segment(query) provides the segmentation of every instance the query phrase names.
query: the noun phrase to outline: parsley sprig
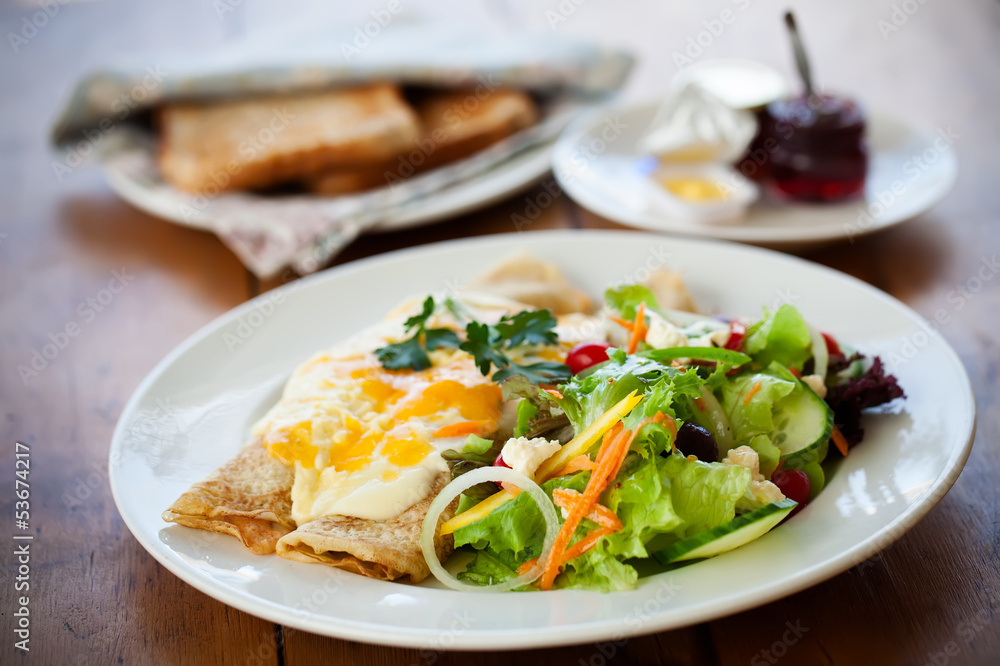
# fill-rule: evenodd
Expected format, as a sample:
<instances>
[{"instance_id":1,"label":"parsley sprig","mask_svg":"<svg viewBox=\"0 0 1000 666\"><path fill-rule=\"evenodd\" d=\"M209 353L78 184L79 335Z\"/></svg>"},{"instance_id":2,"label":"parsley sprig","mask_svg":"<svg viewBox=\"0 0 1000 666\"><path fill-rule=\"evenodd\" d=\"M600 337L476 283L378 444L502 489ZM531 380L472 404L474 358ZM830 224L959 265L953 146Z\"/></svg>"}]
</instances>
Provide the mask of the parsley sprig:
<instances>
[{"instance_id":1,"label":"parsley sprig","mask_svg":"<svg viewBox=\"0 0 1000 666\"><path fill-rule=\"evenodd\" d=\"M405 340L374 350L380 362L388 369L404 369L423 370L431 366L427 352L443 347L460 349L470 354L481 372L487 376L494 367L493 381L499 382L511 376L520 375L535 384L565 382L572 376L567 365L546 361L523 365L515 363L507 353L516 347L528 345L553 345L559 341L555 332L556 319L549 310L524 311L511 316L504 316L495 326L472 320L467 322L465 329L465 341L461 341L455 332L444 328L427 329L425 325L435 310L434 297L429 297L424 301L422 312L405 321L406 333L415 332ZM446 303L453 314L465 318L460 310L452 304Z\"/></svg>"},{"instance_id":2,"label":"parsley sprig","mask_svg":"<svg viewBox=\"0 0 1000 666\"><path fill-rule=\"evenodd\" d=\"M454 331L444 328L426 328L427 322L435 310L434 298L429 296L424 302L420 313L408 318L404 324L406 334L415 331L411 337L401 342L393 343L375 350L380 363L387 369L404 369L423 370L431 367L431 362L426 352L442 348L457 348L461 342Z\"/></svg>"}]
</instances>

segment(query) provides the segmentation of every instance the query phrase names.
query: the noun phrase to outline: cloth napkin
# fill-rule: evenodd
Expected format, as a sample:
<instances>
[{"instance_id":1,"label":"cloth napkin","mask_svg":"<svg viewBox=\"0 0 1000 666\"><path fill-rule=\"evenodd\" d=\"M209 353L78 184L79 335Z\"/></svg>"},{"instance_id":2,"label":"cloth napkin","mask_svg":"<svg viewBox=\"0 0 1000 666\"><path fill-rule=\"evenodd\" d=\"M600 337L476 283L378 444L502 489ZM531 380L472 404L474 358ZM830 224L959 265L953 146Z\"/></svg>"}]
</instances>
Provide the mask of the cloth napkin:
<instances>
[{"instance_id":1,"label":"cloth napkin","mask_svg":"<svg viewBox=\"0 0 1000 666\"><path fill-rule=\"evenodd\" d=\"M624 82L633 61L629 54L556 33L490 33L457 24L398 20L365 41L354 27L311 27L308 32L237 43L207 55L135 58L93 72L77 84L52 131L53 142L70 150L99 130L109 139L101 143L100 157L109 172L145 189L165 212L171 207L181 217L217 233L253 273L269 279L289 265L302 275L319 269L355 237L407 204L483 173L516 154L554 138L583 109L606 100ZM357 195L334 197L234 193L205 198L176 191L158 177L155 137L130 123L141 111L174 100L202 99L321 89L371 80L392 80L403 84L445 86L513 86L545 95L541 122L471 157L393 185ZM122 99L130 100L124 113Z\"/></svg>"}]
</instances>

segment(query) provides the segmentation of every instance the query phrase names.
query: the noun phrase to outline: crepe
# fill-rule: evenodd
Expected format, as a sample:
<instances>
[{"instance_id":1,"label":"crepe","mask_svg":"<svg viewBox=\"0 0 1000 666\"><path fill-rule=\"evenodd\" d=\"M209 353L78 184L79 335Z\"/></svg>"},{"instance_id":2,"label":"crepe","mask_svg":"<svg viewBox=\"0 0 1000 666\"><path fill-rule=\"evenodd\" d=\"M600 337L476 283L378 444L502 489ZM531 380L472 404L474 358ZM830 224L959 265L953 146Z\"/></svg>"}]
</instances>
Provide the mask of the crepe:
<instances>
[{"instance_id":1,"label":"crepe","mask_svg":"<svg viewBox=\"0 0 1000 666\"><path fill-rule=\"evenodd\" d=\"M291 516L292 503L290 493L294 478L293 469L272 456L258 442L249 446L218 470L183 494L162 514L163 520L186 526L234 536L249 550L257 554L275 553L275 545L281 537L296 528Z\"/></svg>"},{"instance_id":2,"label":"crepe","mask_svg":"<svg viewBox=\"0 0 1000 666\"><path fill-rule=\"evenodd\" d=\"M418 582L430 574L419 545L422 522L432 501L451 478L446 465L430 479L429 491L400 513L382 520L326 513L297 525L293 517L293 487L296 481L296 468L265 448L266 434L257 433L255 441L219 470L187 491L162 515L166 521L237 537L250 551L261 555L275 552L282 557L302 562L319 563L378 579ZM494 293L492 306L505 312L534 307L553 306L558 312L577 312L591 308L589 298L572 286L554 266L529 255L519 255L498 266L487 275L475 281L474 294ZM316 389L305 379L331 357L322 353L301 366L289 381L283 399L309 405ZM436 551L443 561L453 548L451 535L437 538ZM361 381L369 381L387 371L375 368L361 374ZM409 314L405 308L390 315L402 322ZM469 358L466 362L481 382L486 381ZM446 520L453 514L454 504L444 511L441 520ZM412 301L419 308L420 299Z\"/></svg>"},{"instance_id":3,"label":"crepe","mask_svg":"<svg viewBox=\"0 0 1000 666\"><path fill-rule=\"evenodd\" d=\"M410 582L416 583L427 577L430 573L419 545L421 526L430 504L449 481L449 474L443 473L437 479L430 494L396 517L386 521L374 521L345 516L326 516L305 524L277 541L277 552L281 557L302 562L317 562L377 579L390 581L408 577ZM437 535L435 545L438 556L442 561L452 553L454 537ZM457 500L442 515L440 522L448 520L454 513Z\"/></svg>"}]
</instances>

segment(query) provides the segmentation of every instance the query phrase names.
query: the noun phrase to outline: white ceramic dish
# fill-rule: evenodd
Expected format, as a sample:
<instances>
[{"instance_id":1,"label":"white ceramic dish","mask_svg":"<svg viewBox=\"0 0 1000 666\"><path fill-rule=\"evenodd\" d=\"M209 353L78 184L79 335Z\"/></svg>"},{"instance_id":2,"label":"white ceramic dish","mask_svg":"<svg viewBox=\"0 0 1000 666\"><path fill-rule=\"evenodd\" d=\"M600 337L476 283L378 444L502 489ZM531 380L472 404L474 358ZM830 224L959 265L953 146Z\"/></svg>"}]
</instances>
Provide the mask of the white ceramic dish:
<instances>
[{"instance_id":1,"label":"white ceramic dish","mask_svg":"<svg viewBox=\"0 0 1000 666\"><path fill-rule=\"evenodd\" d=\"M920 129L886 115L871 113L868 122L870 162L864 200L838 204L816 205L780 205L763 199L751 206L742 224L724 225L701 224L672 216L654 203L656 185L648 178L650 158L638 152L635 145L652 121L660 102L598 109L576 120L558 139L553 156L553 170L564 191L590 211L621 224L675 234L723 239L773 246L800 246L852 239L907 221L933 207L951 190L957 175L957 161L945 130Z\"/></svg>"},{"instance_id":2,"label":"white ceramic dish","mask_svg":"<svg viewBox=\"0 0 1000 666\"><path fill-rule=\"evenodd\" d=\"M549 142L526 149L479 175L427 197L416 200L390 213L385 220L372 228L370 232L386 232L428 224L482 208L527 189L543 177L550 169L553 144ZM197 206L191 205L186 195L164 184L149 166L154 163L149 154L118 154L103 157L102 165L111 188L123 199L148 214L179 224L201 229L209 229L209 224ZM149 147L135 143L121 146L120 151L136 153L148 153Z\"/></svg>"},{"instance_id":3,"label":"white ceramic dish","mask_svg":"<svg viewBox=\"0 0 1000 666\"><path fill-rule=\"evenodd\" d=\"M512 649L598 641L680 627L748 609L799 591L843 571L890 544L928 512L956 480L969 453L974 431L975 405L967 374L955 352L917 314L895 299L849 276L791 257L751 247L630 232L557 231L467 239L386 254L325 271L254 299L213 321L170 353L139 386L121 415L110 450L110 482L121 516L143 547L172 572L200 590L232 606L285 625L340 638L426 649ZM708 311L754 315L763 306L790 299L811 322L868 352L882 354L909 396L886 413L867 418L867 438L833 473L821 495L792 520L748 546L716 558L641 580L637 590L608 594L580 591L492 594L459 593L426 583L419 586L382 582L325 567L250 554L235 539L164 523L159 514L186 488L230 458L242 446L251 424L273 403L290 371L310 354L374 322L408 294L453 288L503 256L524 249L558 263L572 280L596 296L610 283L639 279L657 264L682 269L697 301Z\"/></svg>"}]
</instances>

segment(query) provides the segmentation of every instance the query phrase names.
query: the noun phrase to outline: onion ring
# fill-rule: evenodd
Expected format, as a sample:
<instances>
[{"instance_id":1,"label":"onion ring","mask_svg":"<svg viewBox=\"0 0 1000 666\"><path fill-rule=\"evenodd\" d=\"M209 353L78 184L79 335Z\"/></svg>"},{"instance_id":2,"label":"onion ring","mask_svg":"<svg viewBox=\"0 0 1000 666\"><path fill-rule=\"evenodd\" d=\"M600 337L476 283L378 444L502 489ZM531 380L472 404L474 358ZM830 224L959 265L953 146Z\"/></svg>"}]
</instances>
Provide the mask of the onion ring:
<instances>
[{"instance_id":1,"label":"onion ring","mask_svg":"<svg viewBox=\"0 0 1000 666\"><path fill-rule=\"evenodd\" d=\"M553 504L548 496L533 480L510 468L496 467L484 467L463 474L447 485L432 502L422 524L420 546L431 573L446 586L454 590L484 592L507 592L531 583L542 575L543 568L537 564L528 572L502 583L483 586L465 583L453 576L445 569L437 555L434 543L440 516L448 505L465 490L484 482L503 482L512 484L530 495L539 507L546 524L546 531L539 563L547 556L556 537L560 523Z\"/></svg>"}]
</instances>

